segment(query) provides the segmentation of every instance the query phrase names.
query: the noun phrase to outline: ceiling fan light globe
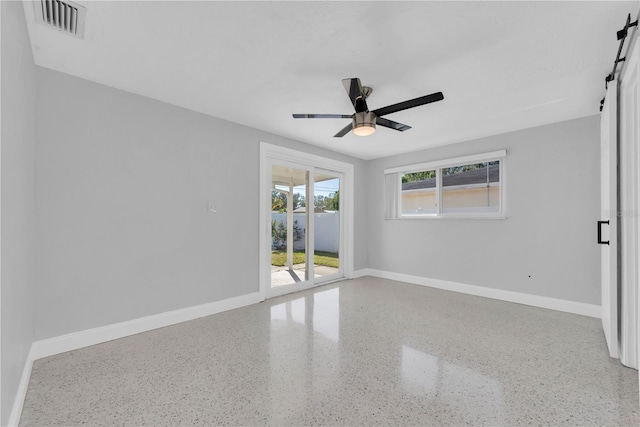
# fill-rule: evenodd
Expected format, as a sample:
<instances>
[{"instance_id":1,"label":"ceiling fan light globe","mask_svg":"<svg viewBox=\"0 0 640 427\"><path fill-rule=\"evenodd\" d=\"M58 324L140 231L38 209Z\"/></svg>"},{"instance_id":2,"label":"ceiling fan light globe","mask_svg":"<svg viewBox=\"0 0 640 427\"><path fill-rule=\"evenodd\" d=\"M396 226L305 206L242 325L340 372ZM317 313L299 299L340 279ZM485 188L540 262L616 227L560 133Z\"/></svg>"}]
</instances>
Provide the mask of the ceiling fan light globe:
<instances>
[{"instance_id":1,"label":"ceiling fan light globe","mask_svg":"<svg viewBox=\"0 0 640 427\"><path fill-rule=\"evenodd\" d=\"M353 133L358 136L367 136L372 135L375 131L376 130L374 126L361 126L353 129Z\"/></svg>"},{"instance_id":2,"label":"ceiling fan light globe","mask_svg":"<svg viewBox=\"0 0 640 427\"><path fill-rule=\"evenodd\" d=\"M362 112L360 113L356 113L353 117L353 133L358 136L367 136L371 135L375 132L376 128L376 115L372 112Z\"/></svg>"}]
</instances>

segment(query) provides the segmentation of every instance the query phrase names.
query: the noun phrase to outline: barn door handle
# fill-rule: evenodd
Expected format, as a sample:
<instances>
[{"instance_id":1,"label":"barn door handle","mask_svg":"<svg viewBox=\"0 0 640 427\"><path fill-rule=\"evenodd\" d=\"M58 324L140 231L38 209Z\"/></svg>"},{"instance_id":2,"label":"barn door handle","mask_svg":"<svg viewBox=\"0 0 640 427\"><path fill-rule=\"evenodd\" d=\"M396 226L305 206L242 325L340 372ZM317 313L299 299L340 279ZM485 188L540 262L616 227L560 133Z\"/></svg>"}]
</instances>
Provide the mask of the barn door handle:
<instances>
[{"instance_id":1,"label":"barn door handle","mask_svg":"<svg viewBox=\"0 0 640 427\"><path fill-rule=\"evenodd\" d=\"M611 243L608 241L603 241L602 238L602 224L609 224L609 223L608 219L607 221L597 221L598 225L597 234L597 239L598 239L597 243L600 244L604 244L608 245Z\"/></svg>"}]
</instances>

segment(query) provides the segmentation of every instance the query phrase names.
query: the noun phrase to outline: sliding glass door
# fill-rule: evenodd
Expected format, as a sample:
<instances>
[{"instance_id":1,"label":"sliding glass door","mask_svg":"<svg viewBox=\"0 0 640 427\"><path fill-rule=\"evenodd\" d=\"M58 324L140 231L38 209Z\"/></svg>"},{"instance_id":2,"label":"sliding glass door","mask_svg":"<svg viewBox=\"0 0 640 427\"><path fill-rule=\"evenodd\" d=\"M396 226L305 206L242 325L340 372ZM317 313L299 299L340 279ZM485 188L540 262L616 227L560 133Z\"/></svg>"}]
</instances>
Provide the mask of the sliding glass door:
<instances>
[{"instance_id":1,"label":"sliding glass door","mask_svg":"<svg viewBox=\"0 0 640 427\"><path fill-rule=\"evenodd\" d=\"M308 281L307 257L309 242L307 231L309 227L309 214L307 208L307 200L309 200L309 183L310 169L297 165L273 164L272 168L271 211L271 253L272 257L271 280L271 288L291 285Z\"/></svg>"},{"instance_id":2,"label":"sliding glass door","mask_svg":"<svg viewBox=\"0 0 640 427\"><path fill-rule=\"evenodd\" d=\"M330 171L315 169L314 178L314 227L313 264L314 276L317 282L331 280L342 276L342 271L340 263L341 221L340 200L341 194L340 190L342 178L342 174Z\"/></svg>"},{"instance_id":3,"label":"sliding glass door","mask_svg":"<svg viewBox=\"0 0 640 427\"><path fill-rule=\"evenodd\" d=\"M340 259L341 248L342 217L340 207L341 197L342 174L305 165L281 161L271 161L271 241L270 287L267 291L267 296L275 296L311 287L327 281L343 277Z\"/></svg>"}]
</instances>

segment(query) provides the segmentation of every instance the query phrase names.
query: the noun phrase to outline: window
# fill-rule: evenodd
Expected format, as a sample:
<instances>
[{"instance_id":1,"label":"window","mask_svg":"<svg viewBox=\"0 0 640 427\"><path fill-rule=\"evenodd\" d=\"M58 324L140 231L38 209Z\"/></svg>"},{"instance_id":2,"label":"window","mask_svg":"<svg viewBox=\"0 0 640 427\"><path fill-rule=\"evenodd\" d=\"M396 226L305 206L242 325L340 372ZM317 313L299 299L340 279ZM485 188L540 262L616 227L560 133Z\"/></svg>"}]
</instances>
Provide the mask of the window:
<instances>
[{"instance_id":1,"label":"window","mask_svg":"<svg viewBox=\"0 0 640 427\"><path fill-rule=\"evenodd\" d=\"M488 162L460 165L441 169L442 179L442 213L488 212L495 213L500 212L500 160L496 160Z\"/></svg>"},{"instance_id":2,"label":"window","mask_svg":"<svg viewBox=\"0 0 640 427\"><path fill-rule=\"evenodd\" d=\"M438 197L436 187L436 176L437 170L428 170L426 171L412 172L401 175L401 198L402 216L411 215L436 214L438 211Z\"/></svg>"},{"instance_id":3,"label":"window","mask_svg":"<svg viewBox=\"0 0 640 427\"><path fill-rule=\"evenodd\" d=\"M504 218L504 165L506 150L419 164L385 170L386 187L386 218L439 217L462 218Z\"/></svg>"}]
</instances>

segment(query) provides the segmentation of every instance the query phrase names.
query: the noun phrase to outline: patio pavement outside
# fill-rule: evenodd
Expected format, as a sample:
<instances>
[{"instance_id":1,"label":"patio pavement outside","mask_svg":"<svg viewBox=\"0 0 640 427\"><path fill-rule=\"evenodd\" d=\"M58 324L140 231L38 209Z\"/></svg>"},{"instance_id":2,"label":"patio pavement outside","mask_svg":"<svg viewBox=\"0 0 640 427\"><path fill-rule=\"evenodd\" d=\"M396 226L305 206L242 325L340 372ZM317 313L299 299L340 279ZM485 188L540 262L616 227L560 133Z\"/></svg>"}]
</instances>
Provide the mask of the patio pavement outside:
<instances>
[{"instance_id":1,"label":"patio pavement outside","mask_svg":"<svg viewBox=\"0 0 640 427\"><path fill-rule=\"evenodd\" d=\"M306 264L302 263L293 265L293 271L289 271L287 266L271 266L271 287L275 287L293 284L299 281L304 281L306 270ZM317 265L314 266L314 274L315 278L337 273L340 269L332 267Z\"/></svg>"}]
</instances>

